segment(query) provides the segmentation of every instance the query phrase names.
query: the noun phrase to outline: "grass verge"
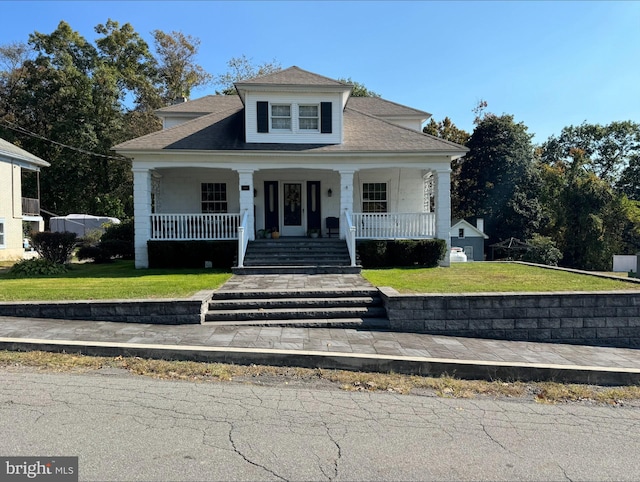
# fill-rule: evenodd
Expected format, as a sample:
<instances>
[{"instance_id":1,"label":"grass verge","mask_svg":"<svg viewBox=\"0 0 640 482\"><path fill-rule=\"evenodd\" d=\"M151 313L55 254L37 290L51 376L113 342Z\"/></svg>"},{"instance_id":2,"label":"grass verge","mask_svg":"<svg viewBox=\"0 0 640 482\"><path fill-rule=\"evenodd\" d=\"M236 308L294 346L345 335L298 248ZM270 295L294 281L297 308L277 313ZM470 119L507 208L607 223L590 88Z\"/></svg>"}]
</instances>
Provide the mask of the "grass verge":
<instances>
[{"instance_id":1,"label":"grass verge","mask_svg":"<svg viewBox=\"0 0 640 482\"><path fill-rule=\"evenodd\" d=\"M188 297L201 290L212 290L218 288L231 277L231 272L218 270L193 270L135 269L133 261L117 261L109 264L72 264L70 270L63 275L22 278L12 278L6 270L0 271L0 301L40 301L63 300L107 299L158 298Z\"/></svg>"},{"instance_id":2,"label":"grass verge","mask_svg":"<svg viewBox=\"0 0 640 482\"><path fill-rule=\"evenodd\" d=\"M342 390L351 391L390 392L402 394L427 393L442 397L459 398L491 397L496 398L528 398L540 403L584 402L614 405L640 400L640 386L607 387L549 382L518 382L463 380L448 376L438 377L428 377L390 373L386 374L348 371L253 365L247 366L218 363L205 363L148 359L136 357L98 357L38 351L24 352L0 351L0 367L28 367L45 371L85 373L106 368L124 369L131 374L169 380L185 380L195 382L236 381L244 383L287 385L293 381L312 384L319 381L327 382Z\"/></svg>"},{"instance_id":3,"label":"grass verge","mask_svg":"<svg viewBox=\"0 0 640 482\"><path fill-rule=\"evenodd\" d=\"M640 290L640 284L621 280L614 280L592 276L519 264L482 262L483 263L456 263L446 268L402 268L363 270L362 275L375 286L389 286L401 293L463 293L486 292L532 292L579 291Z\"/></svg>"}]
</instances>

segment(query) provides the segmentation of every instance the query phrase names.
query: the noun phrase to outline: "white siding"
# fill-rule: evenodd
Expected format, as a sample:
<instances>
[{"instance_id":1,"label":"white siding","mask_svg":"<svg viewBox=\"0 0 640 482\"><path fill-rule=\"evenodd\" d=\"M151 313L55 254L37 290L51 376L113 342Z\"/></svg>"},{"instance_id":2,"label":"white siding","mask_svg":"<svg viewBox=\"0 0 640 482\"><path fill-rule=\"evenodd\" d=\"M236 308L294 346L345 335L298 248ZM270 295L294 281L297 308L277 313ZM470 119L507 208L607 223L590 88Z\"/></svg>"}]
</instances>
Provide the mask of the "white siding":
<instances>
[{"instance_id":1,"label":"white siding","mask_svg":"<svg viewBox=\"0 0 640 482\"><path fill-rule=\"evenodd\" d=\"M342 124L343 116L341 99L339 94L276 93L247 93L245 104L245 122L247 142L252 143L285 143L308 144L338 144L342 142ZM267 133L257 133L257 117L256 106L258 101L267 101L271 104L289 104L293 107L291 111L292 119L292 131L271 131ZM312 132L298 129L297 114L299 105L317 104L320 108L320 102L332 102L332 133L322 133L318 130Z\"/></svg>"},{"instance_id":2,"label":"white siding","mask_svg":"<svg viewBox=\"0 0 640 482\"><path fill-rule=\"evenodd\" d=\"M423 212L424 206L423 172L421 169L399 168L391 168L387 169L371 169L358 171L355 176L354 183L354 212L362 212L362 183L387 183L388 211L402 213Z\"/></svg>"},{"instance_id":3,"label":"white siding","mask_svg":"<svg viewBox=\"0 0 640 482\"><path fill-rule=\"evenodd\" d=\"M159 184L158 213L177 213L181 214L201 212L201 183L227 183L227 191L228 213L239 213L239 189L238 176L235 171L219 169L193 168L183 169L161 169L157 171L162 175Z\"/></svg>"},{"instance_id":4,"label":"white siding","mask_svg":"<svg viewBox=\"0 0 640 482\"><path fill-rule=\"evenodd\" d=\"M410 129L420 132L422 132L422 124L421 120L411 119L397 119L380 117L391 123Z\"/></svg>"},{"instance_id":5,"label":"white siding","mask_svg":"<svg viewBox=\"0 0 640 482\"><path fill-rule=\"evenodd\" d=\"M24 252L22 242L23 238L22 227L21 181L21 168L17 165L0 161L0 216L3 220L4 239L4 243L0 250L0 260L17 259L21 258Z\"/></svg>"},{"instance_id":6,"label":"white siding","mask_svg":"<svg viewBox=\"0 0 640 482\"><path fill-rule=\"evenodd\" d=\"M196 114L192 117L186 117L182 116L178 117L163 117L163 129L168 129L184 123L194 119L198 117Z\"/></svg>"}]
</instances>

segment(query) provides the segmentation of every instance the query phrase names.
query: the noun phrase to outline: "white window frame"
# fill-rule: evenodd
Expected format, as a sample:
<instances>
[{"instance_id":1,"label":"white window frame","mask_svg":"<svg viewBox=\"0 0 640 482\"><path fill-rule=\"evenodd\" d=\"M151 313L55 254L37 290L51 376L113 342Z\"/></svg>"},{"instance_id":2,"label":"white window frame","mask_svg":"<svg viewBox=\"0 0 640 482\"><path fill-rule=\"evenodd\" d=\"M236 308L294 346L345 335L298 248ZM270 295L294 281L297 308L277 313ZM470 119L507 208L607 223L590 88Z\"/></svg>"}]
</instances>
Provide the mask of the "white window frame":
<instances>
[{"instance_id":1,"label":"white window frame","mask_svg":"<svg viewBox=\"0 0 640 482\"><path fill-rule=\"evenodd\" d=\"M0 218L0 249L2 249L6 248L6 243L5 236L6 238L5 226L6 228L5 220L4 218Z\"/></svg>"},{"instance_id":2,"label":"white window frame","mask_svg":"<svg viewBox=\"0 0 640 482\"><path fill-rule=\"evenodd\" d=\"M362 182L361 187L361 204L363 213L389 213L389 201L388 197L389 189L389 182ZM365 199L365 185L384 185L384 199ZM369 210L365 209L365 203L369 203L374 206L377 203L384 204L384 210ZM375 191L374 189L373 193L381 192L383 191ZM367 195L369 192L367 190Z\"/></svg>"},{"instance_id":3,"label":"white window frame","mask_svg":"<svg viewBox=\"0 0 640 482\"><path fill-rule=\"evenodd\" d=\"M292 131L292 105L284 103L275 103L270 105L270 127L272 131ZM277 107L288 107L289 111L289 115L275 115L273 109ZM274 124L274 120L279 120L284 119L288 120L289 128L275 127Z\"/></svg>"},{"instance_id":4,"label":"white window frame","mask_svg":"<svg viewBox=\"0 0 640 482\"><path fill-rule=\"evenodd\" d=\"M460 239L464 239L465 237L465 228L458 228L458 238Z\"/></svg>"},{"instance_id":5,"label":"white window frame","mask_svg":"<svg viewBox=\"0 0 640 482\"><path fill-rule=\"evenodd\" d=\"M201 212L206 214L213 213L228 213L228 192L226 183L220 182L201 182ZM210 206L220 206L223 210L213 210L205 209L205 205ZM224 199L215 199L216 195L224 193ZM205 190L205 185L212 185L212 189L210 192ZM213 199L204 199L205 194L213 196ZM224 190L216 190L220 186L224 186Z\"/></svg>"},{"instance_id":6,"label":"white window frame","mask_svg":"<svg viewBox=\"0 0 640 482\"><path fill-rule=\"evenodd\" d=\"M298 104L298 129L305 132L320 132L320 104ZM316 114L313 116L302 116L301 111L306 107L314 107L316 110ZM315 128L307 128L302 126L302 122L303 118L304 120L311 119L315 119Z\"/></svg>"}]
</instances>

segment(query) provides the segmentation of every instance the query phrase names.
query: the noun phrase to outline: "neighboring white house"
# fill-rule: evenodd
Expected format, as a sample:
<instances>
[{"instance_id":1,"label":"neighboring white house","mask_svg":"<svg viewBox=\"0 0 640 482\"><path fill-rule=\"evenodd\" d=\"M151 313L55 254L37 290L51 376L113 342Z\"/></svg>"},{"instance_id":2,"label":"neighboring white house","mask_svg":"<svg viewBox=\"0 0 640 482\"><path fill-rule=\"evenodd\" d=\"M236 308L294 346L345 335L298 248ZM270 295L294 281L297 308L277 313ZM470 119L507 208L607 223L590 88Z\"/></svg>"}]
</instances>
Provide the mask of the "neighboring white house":
<instances>
[{"instance_id":1,"label":"neighboring white house","mask_svg":"<svg viewBox=\"0 0 640 482\"><path fill-rule=\"evenodd\" d=\"M23 258L24 252L23 240L25 231L42 231L45 223L40 215L40 207L39 198L28 198L22 197L22 174L23 170L39 172L41 167L48 167L50 164L32 154L5 140L0 138L0 260L10 260ZM23 223L28 223L24 227Z\"/></svg>"},{"instance_id":2,"label":"neighboring white house","mask_svg":"<svg viewBox=\"0 0 640 482\"><path fill-rule=\"evenodd\" d=\"M421 126L431 114L378 98L351 97L352 86L294 67L273 74L234 84L238 95L210 96L160 109L157 113L163 121L164 130L114 146L117 152L133 159L136 267L148 267L147 240L239 239L238 265L242 266L246 243L255 237L256 230L278 228L282 236L303 236L311 229L319 229L326 235L326 217L339 217L340 237L346 241L355 264L355 239L409 239L442 238L449 243L450 219L450 165L452 160L464 156L467 151L465 147L422 133Z\"/></svg>"},{"instance_id":3,"label":"neighboring white house","mask_svg":"<svg viewBox=\"0 0 640 482\"><path fill-rule=\"evenodd\" d=\"M452 247L458 247L462 248L467 257L468 261L484 261L484 240L490 238L484 232L484 223L482 218L477 218L477 227L465 220L454 220L450 230L450 239Z\"/></svg>"}]
</instances>

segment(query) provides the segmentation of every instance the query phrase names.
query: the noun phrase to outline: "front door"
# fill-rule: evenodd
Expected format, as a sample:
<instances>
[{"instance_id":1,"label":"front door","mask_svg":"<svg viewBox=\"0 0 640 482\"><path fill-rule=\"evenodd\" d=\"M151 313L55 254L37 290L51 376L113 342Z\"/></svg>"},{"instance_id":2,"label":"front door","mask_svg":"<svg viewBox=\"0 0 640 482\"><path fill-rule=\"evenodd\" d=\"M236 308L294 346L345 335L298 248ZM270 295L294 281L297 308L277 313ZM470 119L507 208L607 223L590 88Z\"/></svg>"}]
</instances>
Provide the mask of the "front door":
<instances>
[{"instance_id":1,"label":"front door","mask_svg":"<svg viewBox=\"0 0 640 482\"><path fill-rule=\"evenodd\" d=\"M303 218L304 210L302 201L305 195L303 182L282 182L282 218L283 222L282 231L282 236L304 236L306 233L305 224Z\"/></svg>"}]
</instances>

